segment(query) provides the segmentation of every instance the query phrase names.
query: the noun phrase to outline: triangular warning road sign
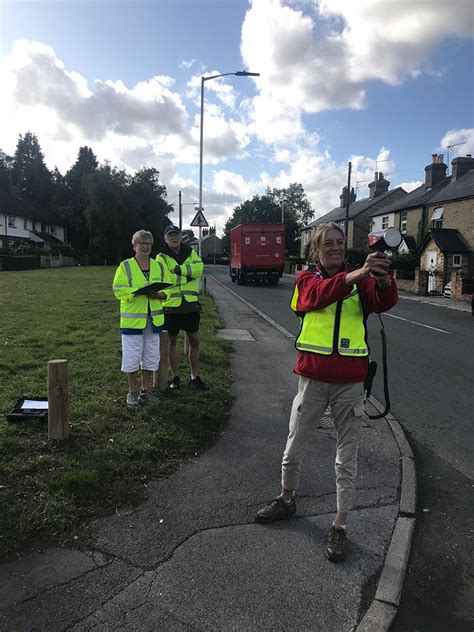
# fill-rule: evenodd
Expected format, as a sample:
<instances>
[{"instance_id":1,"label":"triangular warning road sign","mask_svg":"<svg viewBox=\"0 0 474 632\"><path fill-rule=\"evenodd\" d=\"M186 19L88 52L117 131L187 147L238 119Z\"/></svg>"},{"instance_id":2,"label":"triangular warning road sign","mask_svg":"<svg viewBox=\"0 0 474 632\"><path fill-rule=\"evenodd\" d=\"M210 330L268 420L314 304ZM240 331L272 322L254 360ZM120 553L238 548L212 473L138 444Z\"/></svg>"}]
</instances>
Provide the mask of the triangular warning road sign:
<instances>
[{"instance_id":1,"label":"triangular warning road sign","mask_svg":"<svg viewBox=\"0 0 474 632\"><path fill-rule=\"evenodd\" d=\"M198 210L195 216L190 224L190 226L195 227L208 227L209 225L203 214L202 210Z\"/></svg>"}]
</instances>

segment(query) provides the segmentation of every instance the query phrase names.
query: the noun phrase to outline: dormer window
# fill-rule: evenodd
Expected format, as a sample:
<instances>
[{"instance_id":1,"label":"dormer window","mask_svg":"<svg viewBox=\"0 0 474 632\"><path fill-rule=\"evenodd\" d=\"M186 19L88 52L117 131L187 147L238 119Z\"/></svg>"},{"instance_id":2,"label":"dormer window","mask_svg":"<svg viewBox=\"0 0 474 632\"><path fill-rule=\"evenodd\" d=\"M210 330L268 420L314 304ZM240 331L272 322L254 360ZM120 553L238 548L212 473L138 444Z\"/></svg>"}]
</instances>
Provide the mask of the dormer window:
<instances>
[{"instance_id":1,"label":"dormer window","mask_svg":"<svg viewBox=\"0 0 474 632\"><path fill-rule=\"evenodd\" d=\"M442 228L443 218L443 208L441 207L437 207L439 208L435 208L431 217L431 228L436 229Z\"/></svg>"}]
</instances>

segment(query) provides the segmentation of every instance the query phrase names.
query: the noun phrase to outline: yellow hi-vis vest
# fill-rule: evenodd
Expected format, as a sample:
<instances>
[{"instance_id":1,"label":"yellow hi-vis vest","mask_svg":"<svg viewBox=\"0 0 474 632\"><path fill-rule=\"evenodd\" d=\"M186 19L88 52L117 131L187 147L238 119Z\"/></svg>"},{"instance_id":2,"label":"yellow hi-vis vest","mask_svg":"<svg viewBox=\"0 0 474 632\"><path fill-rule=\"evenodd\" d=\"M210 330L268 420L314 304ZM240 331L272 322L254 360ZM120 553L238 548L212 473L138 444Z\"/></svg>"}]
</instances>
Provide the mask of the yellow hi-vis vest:
<instances>
[{"instance_id":1,"label":"yellow hi-vis vest","mask_svg":"<svg viewBox=\"0 0 474 632\"><path fill-rule=\"evenodd\" d=\"M344 299L331 304L325 308L303 313L297 313L298 287L295 285L290 307L299 315L301 322L301 327L295 343L296 350L326 355L331 355L334 351L342 356L355 357L363 357L369 355L366 339L365 319L357 285L353 286L351 293Z\"/></svg>"},{"instance_id":2,"label":"yellow hi-vis vest","mask_svg":"<svg viewBox=\"0 0 474 632\"><path fill-rule=\"evenodd\" d=\"M167 299L163 304L164 308L176 308L180 306L184 298L188 303L197 302L199 293L199 280L203 273L204 267L203 263L198 254L192 248L189 255L182 265L178 265L174 258L164 253L159 253L156 258L156 262L160 267L165 281L174 285L167 289ZM177 265L179 267L181 274L173 273Z\"/></svg>"},{"instance_id":3,"label":"yellow hi-vis vest","mask_svg":"<svg viewBox=\"0 0 474 632\"><path fill-rule=\"evenodd\" d=\"M120 300L120 327L124 329L145 329L148 316L151 316L153 324L159 328L164 324L164 313L161 300L141 295L135 296L134 292L152 282L164 282L161 269L154 260L150 258L150 265L149 282L147 282L135 257L122 261L116 271L113 283L113 291L116 298Z\"/></svg>"}]
</instances>

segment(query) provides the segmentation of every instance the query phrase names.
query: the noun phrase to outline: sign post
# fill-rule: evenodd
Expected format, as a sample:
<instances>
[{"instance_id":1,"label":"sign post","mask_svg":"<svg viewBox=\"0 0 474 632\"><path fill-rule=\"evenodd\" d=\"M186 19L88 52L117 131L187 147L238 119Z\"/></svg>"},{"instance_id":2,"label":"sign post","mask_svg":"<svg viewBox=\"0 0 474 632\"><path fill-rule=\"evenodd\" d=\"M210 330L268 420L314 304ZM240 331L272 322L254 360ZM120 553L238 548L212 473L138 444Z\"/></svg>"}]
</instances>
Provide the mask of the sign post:
<instances>
[{"instance_id":1,"label":"sign post","mask_svg":"<svg viewBox=\"0 0 474 632\"><path fill-rule=\"evenodd\" d=\"M203 227L209 227L209 225L203 214L203 208L196 208L197 211L190 225L190 226L195 227L199 227L199 251L198 253L201 257L201 231Z\"/></svg>"}]
</instances>

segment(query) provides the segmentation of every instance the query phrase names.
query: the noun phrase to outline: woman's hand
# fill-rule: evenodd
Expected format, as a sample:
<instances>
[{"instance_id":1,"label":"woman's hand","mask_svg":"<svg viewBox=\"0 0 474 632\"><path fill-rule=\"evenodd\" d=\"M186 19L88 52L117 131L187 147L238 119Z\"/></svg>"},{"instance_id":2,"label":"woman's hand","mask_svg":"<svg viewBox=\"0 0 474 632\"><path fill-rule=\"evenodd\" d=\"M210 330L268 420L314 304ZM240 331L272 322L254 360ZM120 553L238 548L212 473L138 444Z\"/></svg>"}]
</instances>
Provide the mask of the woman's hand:
<instances>
[{"instance_id":1,"label":"woman's hand","mask_svg":"<svg viewBox=\"0 0 474 632\"><path fill-rule=\"evenodd\" d=\"M390 282L389 267L390 269L390 258L385 253L377 251L369 254L366 259L362 267L347 274L345 279L346 285L352 285L361 281L370 276L375 277L379 286L382 287L386 287Z\"/></svg>"}]
</instances>

